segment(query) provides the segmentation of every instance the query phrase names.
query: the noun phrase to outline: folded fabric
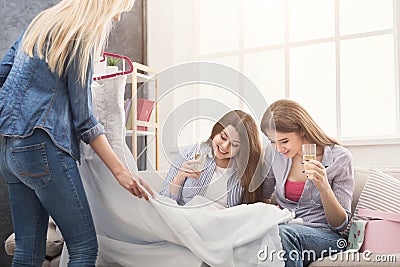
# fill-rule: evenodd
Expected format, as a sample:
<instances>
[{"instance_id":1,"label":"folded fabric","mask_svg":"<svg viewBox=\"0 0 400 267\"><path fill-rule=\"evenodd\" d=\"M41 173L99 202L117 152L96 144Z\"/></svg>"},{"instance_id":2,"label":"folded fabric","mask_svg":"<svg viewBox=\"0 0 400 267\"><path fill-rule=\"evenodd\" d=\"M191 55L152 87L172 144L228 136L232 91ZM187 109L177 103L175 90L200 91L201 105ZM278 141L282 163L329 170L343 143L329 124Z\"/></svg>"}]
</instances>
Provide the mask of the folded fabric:
<instances>
[{"instance_id":1,"label":"folded fabric","mask_svg":"<svg viewBox=\"0 0 400 267\"><path fill-rule=\"evenodd\" d=\"M347 250L351 250L358 251L360 250L362 246L364 241L365 229L368 222L368 220L357 220L352 222L350 229L349 235L348 237Z\"/></svg>"},{"instance_id":2,"label":"folded fabric","mask_svg":"<svg viewBox=\"0 0 400 267\"><path fill-rule=\"evenodd\" d=\"M150 203L132 196L128 191L121 187L106 166L96 154L91 159L84 159L79 167L92 212L99 241L99 266L183 266L187 267L200 266L202 262L214 267L284 266L284 263L276 259L262 261L257 257L259 250L266 248L270 251L281 251L281 247L277 224L286 222L294 218L289 210L281 210L275 206L261 203L239 205L228 209L222 209L201 196L197 196L186 206L180 206L172 199L156 194L155 199L151 199ZM67 266L67 252L65 248L61 261L60 266Z\"/></svg>"}]
</instances>

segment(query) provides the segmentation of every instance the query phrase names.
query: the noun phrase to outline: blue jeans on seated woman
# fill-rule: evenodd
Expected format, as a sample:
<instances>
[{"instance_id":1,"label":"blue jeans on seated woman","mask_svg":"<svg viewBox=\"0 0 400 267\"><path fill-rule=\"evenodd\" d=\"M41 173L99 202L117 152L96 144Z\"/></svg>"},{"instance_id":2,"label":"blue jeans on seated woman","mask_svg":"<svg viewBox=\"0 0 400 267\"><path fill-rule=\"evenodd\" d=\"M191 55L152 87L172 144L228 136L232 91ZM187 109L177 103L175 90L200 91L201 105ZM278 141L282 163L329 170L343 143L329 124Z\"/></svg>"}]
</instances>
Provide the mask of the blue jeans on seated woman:
<instances>
[{"instance_id":1,"label":"blue jeans on seated woman","mask_svg":"<svg viewBox=\"0 0 400 267\"><path fill-rule=\"evenodd\" d=\"M98 251L98 247L94 224L87 199L75 160L67 153L56 147L46 132L37 128L31 136L24 138L16 138L4 137L1 147L0 170L7 183L11 205L16 245L12 266L41 266L45 256L45 247L49 215L53 218L60 230L66 243L70 256L69 266L95 266Z\"/></svg>"},{"instance_id":2,"label":"blue jeans on seated woman","mask_svg":"<svg viewBox=\"0 0 400 267\"><path fill-rule=\"evenodd\" d=\"M308 266L313 261L326 256L331 256L345 249L346 247L345 240L340 240L342 239L341 235L335 232L324 229L312 228L307 226L296 224L281 224L279 227L279 233L281 240L283 249L285 253L284 258L286 267L295 267Z\"/></svg>"}]
</instances>

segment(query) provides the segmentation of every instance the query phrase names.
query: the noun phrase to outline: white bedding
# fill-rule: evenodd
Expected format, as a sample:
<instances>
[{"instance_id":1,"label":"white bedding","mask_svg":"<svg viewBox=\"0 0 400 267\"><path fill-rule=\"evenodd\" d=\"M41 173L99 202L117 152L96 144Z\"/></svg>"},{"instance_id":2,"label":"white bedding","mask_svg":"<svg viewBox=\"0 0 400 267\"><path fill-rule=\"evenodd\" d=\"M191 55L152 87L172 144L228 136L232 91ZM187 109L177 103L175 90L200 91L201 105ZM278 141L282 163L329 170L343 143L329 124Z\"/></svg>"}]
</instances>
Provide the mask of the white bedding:
<instances>
[{"instance_id":1,"label":"white bedding","mask_svg":"<svg viewBox=\"0 0 400 267\"><path fill-rule=\"evenodd\" d=\"M263 261L258 260L258 251L266 248L277 251L281 249L277 224L289 221L293 216L288 210L281 210L274 206L261 203L238 206L226 209L218 205L202 205L205 200L201 197L196 197L184 207L178 206L174 200L158 195L149 202L136 198L120 186L107 168L89 146L83 145L82 163L79 167L91 208L98 236L99 250L98 266L134 266L143 267L180 266L184 267L199 266L204 262L214 267L244 266L283 266L283 263L276 259ZM107 137L119 158L128 165L132 172L137 172L135 162L124 141L123 106L123 89L117 91L115 84L111 87L106 83L125 83L121 75L114 80L110 79L92 87L94 112L107 130ZM64 248L60 266L67 266L68 253Z\"/></svg>"}]
</instances>

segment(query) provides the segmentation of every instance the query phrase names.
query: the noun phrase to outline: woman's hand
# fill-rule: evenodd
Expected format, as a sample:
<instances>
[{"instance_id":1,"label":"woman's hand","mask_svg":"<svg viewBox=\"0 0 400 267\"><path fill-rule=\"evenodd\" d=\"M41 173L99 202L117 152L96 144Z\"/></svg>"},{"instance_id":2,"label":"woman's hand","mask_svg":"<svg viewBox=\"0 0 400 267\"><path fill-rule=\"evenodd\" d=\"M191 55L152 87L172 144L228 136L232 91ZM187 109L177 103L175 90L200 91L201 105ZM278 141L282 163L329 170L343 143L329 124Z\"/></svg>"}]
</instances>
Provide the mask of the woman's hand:
<instances>
[{"instance_id":1,"label":"woman's hand","mask_svg":"<svg viewBox=\"0 0 400 267\"><path fill-rule=\"evenodd\" d=\"M93 140L90 144L91 146L113 174L121 186L122 186L134 195L140 198L144 197L148 201L149 199L148 194L143 190L142 185L154 198L154 193L148 185L139 177L134 177L126 167L122 163L112 149L108 141L105 136L105 134L101 134Z\"/></svg>"},{"instance_id":2,"label":"woman's hand","mask_svg":"<svg viewBox=\"0 0 400 267\"><path fill-rule=\"evenodd\" d=\"M320 192L327 191L325 190L330 190L330 186L328 180L325 167L324 167L320 161L310 159L310 160L304 162L305 170L305 175L306 173L308 179L312 181Z\"/></svg>"},{"instance_id":3,"label":"woman's hand","mask_svg":"<svg viewBox=\"0 0 400 267\"><path fill-rule=\"evenodd\" d=\"M196 179L199 178L202 171L203 170L199 171L196 169L194 164L199 161L194 160L191 160L184 162L179 169L178 172L170 184L169 189L170 193L173 195L177 195L179 192L182 185L186 179L187 177Z\"/></svg>"},{"instance_id":4,"label":"woman's hand","mask_svg":"<svg viewBox=\"0 0 400 267\"><path fill-rule=\"evenodd\" d=\"M182 182L186 179L186 177L198 179L196 178L199 178L202 171L201 169L200 171L195 168L195 164L199 162L196 160L190 160L185 162L184 162L179 169L177 176Z\"/></svg>"},{"instance_id":5,"label":"woman's hand","mask_svg":"<svg viewBox=\"0 0 400 267\"><path fill-rule=\"evenodd\" d=\"M327 222L334 227L340 226L346 219L346 213L344 209L338 201L328 181L325 167L317 160L309 160L304 163L307 170L305 172L307 175L308 179L312 180L319 192L322 203L324 209Z\"/></svg>"},{"instance_id":6,"label":"woman's hand","mask_svg":"<svg viewBox=\"0 0 400 267\"><path fill-rule=\"evenodd\" d=\"M117 180L122 187L123 187L131 193L139 198L140 198L144 197L148 202L149 200L149 196L146 192L142 187L144 187L150 195L154 198L154 193L153 191L147 183L141 178L132 176L128 169L125 168L121 171L114 175Z\"/></svg>"}]
</instances>

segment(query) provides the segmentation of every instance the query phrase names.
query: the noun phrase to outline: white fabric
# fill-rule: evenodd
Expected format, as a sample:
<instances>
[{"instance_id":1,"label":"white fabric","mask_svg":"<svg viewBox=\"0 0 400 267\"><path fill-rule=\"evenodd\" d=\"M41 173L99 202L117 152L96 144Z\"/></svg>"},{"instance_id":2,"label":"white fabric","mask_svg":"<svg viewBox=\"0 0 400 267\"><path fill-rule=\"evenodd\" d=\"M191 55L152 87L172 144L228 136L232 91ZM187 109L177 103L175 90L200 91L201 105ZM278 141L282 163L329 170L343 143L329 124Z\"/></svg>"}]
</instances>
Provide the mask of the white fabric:
<instances>
[{"instance_id":1,"label":"white fabric","mask_svg":"<svg viewBox=\"0 0 400 267\"><path fill-rule=\"evenodd\" d=\"M214 201L224 207L228 206L227 205L227 184L229 177L229 173L228 173L226 168L222 168L217 166L215 166L214 174L206 191L204 197Z\"/></svg>"},{"instance_id":2,"label":"white fabric","mask_svg":"<svg viewBox=\"0 0 400 267\"><path fill-rule=\"evenodd\" d=\"M286 210L281 210L274 206L261 203L237 206L227 209L220 209L219 204L211 205L204 197L196 197L184 207L177 205L174 200L158 195L149 202L134 197L127 191L120 186L111 173L99 158L87 145L83 155L82 164L79 168L87 194L92 212L98 237L99 251L98 266L150 266L154 267L163 266L180 266L184 267L199 266L204 262L213 267L244 266L284 266L277 259L260 262L257 256L260 249L281 250L277 224L292 219L292 214ZM93 92L93 105L98 117L105 127L108 134L119 130L123 117L119 118L123 105L119 98L123 98L123 89L113 88L116 78L104 81L103 85L92 88ZM110 138L111 144L119 157L128 165L132 172L136 171L135 163L131 154L126 148L125 143L122 138ZM64 248L60 266L67 266L68 253ZM103 102L100 111L97 107L99 102ZM159 179L155 173L153 179ZM111 117L113 122L109 121Z\"/></svg>"}]
</instances>

